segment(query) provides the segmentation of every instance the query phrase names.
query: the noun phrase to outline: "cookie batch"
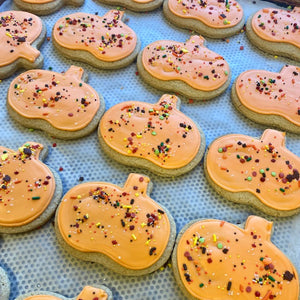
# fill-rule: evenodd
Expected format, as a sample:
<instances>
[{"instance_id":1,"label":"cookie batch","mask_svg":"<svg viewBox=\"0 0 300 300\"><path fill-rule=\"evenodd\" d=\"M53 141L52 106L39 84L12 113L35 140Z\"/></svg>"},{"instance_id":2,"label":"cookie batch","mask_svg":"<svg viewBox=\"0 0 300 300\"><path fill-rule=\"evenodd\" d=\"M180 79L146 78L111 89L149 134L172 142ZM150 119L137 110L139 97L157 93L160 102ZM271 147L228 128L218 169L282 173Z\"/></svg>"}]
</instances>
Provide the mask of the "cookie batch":
<instances>
[{"instance_id":1,"label":"cookie batch","mask_svg":"<svg viewBox=\"0 0 300 300\"><path fill-rule=\"evenodd\" d=\"M53 227L60 250L77 259L98 264L124 276L142 276L163 269L171 258L173 272L176 282L187 299L209 300L216 299L282 299L297 300L299 295L299 280L297 271L290 260L271 241L273 223L267 220L268 216L287 217L300 213L300 158L285 147L285 131L300 134L300 67L300 7L267 8L255 12L245 22L244 9L236 0L208 1L176 0L97 0L111 8L102 15L85 12L82 7L84 0L14 0L16 6L22 10L0 12L0 42L2 46L0 61L0 79L10 80L7 96L6 107L9 117L21 128L37 129L40 134L47 133L49 141L54 137L74 143L83 142L97 129L99 151L110 160L133 168L122 187L104 179L76 184L65 192L60 176L43 161L48 153L47 146L37 141L21 142L13 151L4 144L0 144L0 232L4 234L18 234L39 228L55 215ZM193 120L184 113L185 98L198 109L208 99L213 107L216 96L220 98L231 84L232 69L225 58L227 53L217 53L207 47L205 37L224 40L245 30L250 42L264 52L294 59L295 65L284 65L277 73L269 70L246 70L234 79L231 89L231 100L238 114L242 114L254 122L266 126L260 138L237 133L216 137L210 145L206 145L206 125L200 120ZM206 176L206 181L223 198L253 210L266 214L266 218L250 215L243 226L212 218L202 219L201 212L195 212L197 219L190 222L176 235L176 217L170 213L174 211L171 188L166 207L150 197L153 185L148 172L160 177L168 177L170 181L179 180L196 168ZM141 79L140 83L159 91L169 92L156 99L147 99L141 94L130 99L119 99L116 105L108 104L109 109L105 110L105 88L101 82L101 75L126 67L136 62L137 74ZM141 36L128 26L123 7L141 14L160 9L164 18L176 27L193 31L186 40L176 41L171 36L145 45ZM72 299L55 291L33 290L18 295L17 300L111 300L114 296L109 286L95 283L83 284L80 291ZM47 38L53 45L53 52L75 62L66 71L43 69L44 59L40 48L46 36L46 26L39 16L53 13L66 5L78 6L77 11L55 19ZM11 285L4 267L0 269L0 300L9 300ZM86 68L97 69L99 78L97 87L88 84ZM181 205L188 205L188 198Z\"/></svg>"}]
</instances>

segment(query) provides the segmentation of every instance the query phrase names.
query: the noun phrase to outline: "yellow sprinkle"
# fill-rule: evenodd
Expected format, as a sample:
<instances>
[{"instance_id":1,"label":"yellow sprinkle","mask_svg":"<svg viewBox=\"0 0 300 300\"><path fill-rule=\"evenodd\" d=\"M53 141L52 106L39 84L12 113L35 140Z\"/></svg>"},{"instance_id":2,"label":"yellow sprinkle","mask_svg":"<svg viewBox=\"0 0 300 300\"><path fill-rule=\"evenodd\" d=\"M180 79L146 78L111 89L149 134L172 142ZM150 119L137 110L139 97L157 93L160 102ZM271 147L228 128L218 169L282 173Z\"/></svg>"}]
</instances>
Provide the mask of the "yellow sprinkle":
<instances>
[{"instance_id":1,"label":"yellow sprinkle","mask_svg":"<svg viewBox=\"0 0 300 300\"><path fill-rule=\"evenodd\" d=\"M160 266L160 271L163 271L164 269L163 265L161 268Z\"/></svg>"},{"instance_id":2,"label":"yellow sprinkle","mask_svg":"<svg viewBox=\"0 0 300 300\"><path fill-rule=\"evenodd\" d=\"M130 150L128 150L127 153L130 154L133 152Z\"/></svg>"},{"instance_id":3,"label":"yellow sprinkle","mask_svg":"<svg viewBox=\"0 0 300 300\"><path fill-rule=\"evenodd\" d=\"M197 243L198 238L196 237L194 237L193 240L193 244L196 245Z\"/></svg>"},{"instance_id":4,"label":"yellow sprinkle","mask_svg":"<svg viewBox=\"0 0 300 300\"><path fill-rule=\"evenodd\" d=\"M131 235L134 240L136 240L137 239L135 235L133 234Z\"/></svg>"},{"instance_id":5,"label":"yellow sprinkle","mask_svg":"<svg viewBox=\"0 0 300 300\"><path fill-rule=\"evenodd\" d=\"M276 55L273 57L276 59L279 57Z\"/></svg>"},{"instance_id":6,"label":"yellow sprinkle","mask_svg":"<svg viewBox=\"0 0 300 300\"><path fill-rule=\"evenodd\" d=\"M216 234L213 234L213 241L216 242L217 240Z\"/></svg>"},{"instance_id":7,"label":"yellow sprinkle","mask_svg":"<svg viewBox=\"0 0 300 300\"><path fill-rule=\"evenodd\" d=\"M183 13L186 13L186 10L183 10Z\"/></svg>"},{"instance_id":8,"label":"yellow sprinkle","mask_svg":"<svg viewBox=\"0 0 300 300\"><path fill-rule=\"evenodd\" d=\"M144 228L147 224L143 222L142 224L141 222L141 227Z\"/></svg>"},{"instance_id":9,"label":"yellow sprinkle","mask_svg":"<svg viewBox=\"0 0 300 300\"><path fill-rule=\"evenodd\" d=\"M187 49L183 48L181 49L183 53L188 53L189 51Z\"/></svg>"},{"instance_id":10,"label":"yellow sprinkle","mask_svg":"<svg viewBox=\"0 0 300 300\"><path fill-rule=\"evenodd\" d=\"M138 197L139 195L139 193L135 193L135 196Z\"/></svg>"},{"instance_id":11,"label":"yellow sprinkle","mask_svg":"<svg viewBox=\"0 0 300 300\"><path fill-rule=\"evenodd\" d=\"M123 205L123 208L129 208L129 209L133 207L130 205Z\"/></svg>"},{"instance_id":12,"label":"yellow sprinkle","mask_svg":"<svg viewBox=\"0 0 300 300\"><path fill-rule=\"evenodd\" d=\"M7 159L8 158L8 154L4 154L0 156L2 157L1 158L3 161Z\"/></svg>"},{"instance_id":13,"label":"yellow sprinkle","mask_svg":"<svg viewBox=\"0 0 300 300\"><path fill-rule=\"evenodd\" d=\"M137 138L142 138L142 135L137 135L136 134Z\"/></svg>"},{"instance_id":14,"label":"yellow sprinkle","mask_svg":"<svg viewBox=\"0 0 300 300\"><path fill-rule=\"evenodd\" d=\"M105 50L102 48L104 47L102 47L97 48L101 51Z\"/></svg>"},{"instance_id":15,"label":"yellow sprinkle","mask_svg":"<svg viewBox=\"0 0 300 300\"><path fill-rule=\"evenodd\" d=\"M77 198L80 199L81 199L81 195L78 195Z\"/></svg>"},{"instance_id":16,"label":"yellow sprinkle","mask_svg":"<svg viewBox=\"0 0 300 300\"><path fill-rule=\"evenodd\" d=\"M12 38L12 35L10 33L6 32L6 34L7 36Z\"/></svg>"},{"instance_id":17,"label":"yellow sprinkle","mask_svg":"<svg viewBox=\"0 0 300 300\"><path fill-rule=\"evenodd\" d=\"M145 244L148 245L149 245L149 244L151 240L150 238L149 240L147 240Z\"/></svg>"}]
</instances>

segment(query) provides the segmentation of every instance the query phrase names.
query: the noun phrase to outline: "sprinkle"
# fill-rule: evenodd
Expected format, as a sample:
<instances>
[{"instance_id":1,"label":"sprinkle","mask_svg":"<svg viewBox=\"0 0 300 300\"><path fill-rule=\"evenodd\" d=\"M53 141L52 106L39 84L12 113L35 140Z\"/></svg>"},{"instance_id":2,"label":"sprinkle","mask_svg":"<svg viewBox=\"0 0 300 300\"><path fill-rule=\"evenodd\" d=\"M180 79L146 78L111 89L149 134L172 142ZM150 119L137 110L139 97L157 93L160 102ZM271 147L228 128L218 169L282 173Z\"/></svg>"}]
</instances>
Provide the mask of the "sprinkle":
<instances>
[{"instance_id":1,"label":"sprinkle","mask_svg":"<svg viewBox=\"0 0 300 300\"><path fill-rule=\"evenodd\" d=\"M40 198L40 196L36 196L32 197L32 200L39 200Z\"/></svg>"},{"instance_id":2,"label":"sprinkle","mask_svg":"<svg viewBox=\"0 0 300 300\"><path fill-rule=\"evenodd\" d=\"M281 193L282 192L285 192L285 189L284 188L280 188Z\"/></svg>"},{"instance_id":3,"label":"sprinkle","mask_svg":"<svg viewBox=\"0 0 300 300\"><path fill-rule=\"evenodd\" d=\"M201 283L199 285L200 288L204 287L204 285L205 284Z\"/></svg>"},{"instance_id":4,"label":"sprinkle","mask_svg":"<svg viewBox=\"0 0 300 300\"><path fill-rule=\"evenodd\" d=\"M134 240L137 240L136 236L134 235L136 234L133 234L131 235Z\"/></svg>"},{"instance_id":5,"label":"sprinkle","mask_svg":"<svg viewBox=\"0 0 300 300\"><path fill-rule=\"evenodd\" d=\"M228 71L226 70L225 69L224 73L227 77L228 74Z\"/></svg>"},{"instance_id":6,"label":"sprinkle","mask_svg":"<svg viewBox=\"0 0 300 300\"><path fill-rule=\"evenodd\" d=\"M218 249L222 249L223 247L222 243L218 243L217 246Z\"/></svg>"},{"instance_id":7,"label":"sprinkle","mask_svg":"<svg viewBox=\"0 0 300 300\"><path fill-rule=\"evenodd\" d=\"M247 179L248 181L252 181L252 177L250 176L248 176Z\"/></svg>"},{"instance_id":8,"label":"sprinkle","mask_svg":"<svg viewBox=\"0 0 300 300\"><path fill-rule=\"evenodd\" d=\"M204 243L205 242L205 238L201 237L200 236L199 241L200 243Z\"/></svg>"},{"instance_id":9,"label":"sprinkle","mask_svg":"<svg viewBox=\"0 0 300 300\"><path fill-rule=\"evenodd\" d=\"M228 281L227 288L228 291L230 291L232 284L232 282L230 281Z\"/></svg>"},{"instance_id":10,"label":"sprinkle","mask_svg":"<svg viewBox=\"0 0 300 300\"><path fill-rule=\"evenodd\" d=\"M149 254L151 257L156 250L156 247L152 247L149 252Z\"/></svg>"},{"instance_id":11,"label":"sprinkle","mask_svg":"<svg viewBox=\"0 0 300 300\"><path fill-rule=\"evenodd\" d=\"M220 153L224 152L223 151L223 148L219 148L218 151Z\"/></svg>"},{"instance_id":12,"label":"sprinkle","mask_svg":"<svg viewBox=\"0 0 300 300\"><path fill-rule=\"evenodd\" d=\"M269 279L273 282L275 282L275 279L270 275L269 274L268 279Z\"/></svg>"},{"instance_id":13,"label":"sprinkle","mask_svg":"<svg viewBox=\"0 0 300 300\"><path fill-rule=\"evenodd\" d=\"M215 243L217 239L216 234L213 234L213 240Z\"/></svg>"},{"instance_id":14,"label":"sprinkle","mask_svg":"<svg viewBox=\"0 0 300 300\"><path fill-rule=\"evenodd\" d=\"M258 171L262 174L265 172L264 169L261 169Z\"/></svg>"},{"instance_id":15,"label":"sprinkle","mask_svg":"<svg viewBox=\"0 0 300 300\"><path fill-rule=\"evenodd\" d=\"M154 131L153 130L151 134L154 136L156 136L158 134Z\"/></svg>"},{"instance_id":16,"label":"sprinkle","mask_svg":"<svg viewBox=\"0 0 300 300\"><path fill-rule=\"evenodd\" d=\"M271 174L274 178L276 176L276 172L271 172Z\"/></svg>"},{"instance_id":17,"label":"sprinkle","mask_svg":"<svg viewBox=\"0 0 300 300\"><path fill-rule=\"evenodd\" d=\"M129 209L133 207L130 205L123 205L123 208L128 208Z\"/></svg>"}]
</instances>

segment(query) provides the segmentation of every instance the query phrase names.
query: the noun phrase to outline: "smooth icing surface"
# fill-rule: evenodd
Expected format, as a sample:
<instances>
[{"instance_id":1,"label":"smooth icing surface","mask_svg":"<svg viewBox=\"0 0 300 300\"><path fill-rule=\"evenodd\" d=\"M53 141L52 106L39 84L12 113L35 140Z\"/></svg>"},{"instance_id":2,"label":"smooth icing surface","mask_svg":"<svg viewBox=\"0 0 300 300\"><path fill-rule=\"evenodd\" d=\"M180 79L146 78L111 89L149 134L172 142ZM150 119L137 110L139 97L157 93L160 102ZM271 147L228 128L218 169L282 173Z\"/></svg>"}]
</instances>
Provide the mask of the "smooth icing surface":
<instances>
[{"instance_id":1,"label":"smooth icing surface","mask_svg":"<svg viewBox=\"0 0 300 300\"><path fill-rule=\"evenodd\" d=\"M222 56L208 49L204 45L204 39L200 36L192 36L187 42L183 43L163 40L154 42L144 48L142 56L143 67L153 76L161 80L180 80L194 88L203 91L210 91L218 89L221 86L227 81L229 72L230 71L229 66Z\"/></svg>"},{"instance_id":2,"label":"smooth icing surface","mask_svg":"<svg viewBox=\"0 0 300 300\"><path fill-rule=\"evenodd\" d=\"M168 0L168 6L171 12L176 15L183 18L192 19L198 20L202 22L206 25L213 28L228 28L232 27L236 25L242 20L243 16L243 10L237 1L228 1L212 0L206 1L184 0Z\"/></svg>"},{"instance_id":3,"label":"smooth icing surface","mask_svg":"<svg viewBox=\"0 0 300 300\"><path fill-rule=\"evenodd\" d=\"M236 82L236 90L238 97L242 104L252 111L263 114L273 114L281 116L298 126L300 126L300 68L296 66L285 66L280 73L275 73L262 70L251 70L240 74Z\"/></svg>"},{"instance_id":4,"label":"smooth icing surface","mask_svg":"<svg viewBox=\"0 0 300 300\"><path fill-rule=\"evenodd\" d=\"M108 296L106 292L104 290L96 288L90 286L86 286L78 296L77 298L76 296L76 300L107 300ZM23 300L40 300L38 299L45 300L59 300L63 299L55 296L47 295L35 295L26 298Z\"/></svg>"},{"instance_id":5,"label":"smooth icing surface","mask_svg":"<svg viewBox=\"0 0 300 300\"><path fill-rule=\"evenodd\" d=\"M38 70L31 70L21 74L12 81L8 93L8 103L16 112L26 118L43 119L47 121L57 129L71 131L80 130L88 125L96 114L100 106L100 100L95 90L81 80L84 71L81 67L71 66L69 70L64 74L56 73L52 71Z\"/></svg>"},{"instance_id":6,"label":"smooth icing surface","mask_svg":"<svg viewBox=\"0 0 300 300\"><path fill-rule=\"evenodd\" d=\"M56 0L20 0L25 3L38 4L42 4L54 2Z\"/></svg>"},{"instance_id":7,"label":"smooth icing surface","mask_svg":"<svg viewBox=\"0 0 300 300\"><path fill-rule=\"evenodd\" d=\"M287 11L282 9L268 8L263 9L258 11L253 17L252 22L252 28L259 37L268 41L289 43L295 46L300 48L300 7L296 7L291 11Z\"/></svg>"},{"instance_id":8,"label":"smooth icing surface","mask_svg":"<svg viewBox=\"0 0 300 300\"><path fill-rule=\"evenodd\" d=\"M122 266L129 269L138 270L144 269L149 267L159 260L163 254L168 242L170 234L170 224L167 216L160 206L149 197L146 194L149 178L138 174L130 174L123 189L110 183L96 182L85 183L74 187L65 195L59 208L57 220L60 232L64 240L72 247L80 251L85 252L103 253L110 258Z\"/></svg>"},{"instance_id":9,"label":"smooth icing surface","mask_svg":"<svg viewBox=\"0 0 300 300\"><path fill-rule=\"evenodd\" d=\"M55 190L55 180L53 175L49 168L39 160L39 154L43 147L40 143L28 142L15 151L0 146L0 226L20 226L29 223L42 214L47 207L51 200Z\"/></svg>"},{"instance_id":10,"label":"smooth icing surface","mask_svg":"<svg viewBox=\"0 0 300 300\"><path fill-rule=\"evenodd\" d=\"M253 194L264 204L272 208L283 211L292 210L300 207L300 182L299 178L300 162L300 158L285 148L285 133L274 130L268 129L264 131L260 140L248 136L236 134L226 135L215 140L211 145L207 155L207 170L209 175L213 181L224 189L233 192L239 192L246 191Z\"/></svg>"},{"instance_id":11,"label":"smooth icing surface","mask_svg":"<svg viewBox=\"0 0 300 300\"><path fill-rule=\"evenodd\" d=\"M165 169L175 169L185 166L193 160L198 152L201 142L201 136L196 124L176 108L177 97L172 95L163 95L156 104L152 104L135 101L122 102L114 106L105 113L101 120L99 130L102 137L108 146L123 155L143 158Z\"/></svg>"},{"instance_id":12,"label":"smooth icing surface","mask_svg":"<svg viewBox=\"0 0 300 300\"><path fill-rule=\"evenodd\" d=\"M40 18L30 13L21 11L7 11L3 12L0 12L0 42L1 48L0 63L0 67L5 66L12 63L18 59L21 58L25 59L31 62L33 62L39 57L40 53L37 49L32 47L31 44L38 38L42 31L42 22Z\"/></svg>"},{"instance_id":13,"label":"smooth icing surface","mask_svg":"<svg viewBox=\"0 0 300 300\"><path fill-rule=\"evenodd\" d=\"M117 61L127 57L134 51L137 43L137 37L133 30L131 29L121 21L124 14L125 13L117 10L111 10L102 17L99 16L81 12L68 15L58 20L54 26L53 31L53 36L56 42L62 47L74 50L82 50L90 52L92 54L98 59L109 62Z\"/></svg>"},{"instance_id":14,"label":"smooth icing surface","mask_svg":"<svg viewBox=\"0 0 300 300\"><path fill-rule=\"evenodd\" d=\"M215 220L207 220L199 221L190 226L183 234L178 244L177 253L177 261L180 278L186 289L195 297L202 300L219 299L267 300L272 299L282 299L297 300L299 293L299 280L296 269L283 253L270 241L272 224L264 219L254 216L250 216L246 223L245 229L223 221Z\"/></svg>"}]
</instances>

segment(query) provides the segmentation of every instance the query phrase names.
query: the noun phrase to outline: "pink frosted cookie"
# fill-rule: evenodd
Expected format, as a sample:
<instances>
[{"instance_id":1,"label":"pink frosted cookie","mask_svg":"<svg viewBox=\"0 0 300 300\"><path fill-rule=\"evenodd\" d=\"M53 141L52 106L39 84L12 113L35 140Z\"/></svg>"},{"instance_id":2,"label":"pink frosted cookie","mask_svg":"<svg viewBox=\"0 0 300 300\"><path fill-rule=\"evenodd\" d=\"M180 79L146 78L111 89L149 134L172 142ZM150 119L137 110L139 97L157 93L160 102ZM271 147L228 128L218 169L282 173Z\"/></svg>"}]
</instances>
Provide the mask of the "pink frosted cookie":
<instances>
[{"instance_id":1,"label":"pink frosted cookie","mask_svg":"<svg viewBox=\"0 0 300 300\"><path fill-rule=\"evenodd\" d=\"M0 44L1 48L0 63L0 79L6 78L13 74L17 69L22 68L29 69L42 67L43 63L43 55L37 50L41 45L46 35L46 28L40 18L30 13L23 11L6 11L4 12L0 12Z\"/></svg>"},{"instance_id":2,"label":"pink frosted cookie","mask_svg":"<svg viewBox=\"0 0 300 300\"><path fill-rule=\"evenodd\" d=\"M151 11L161 6L163 2L163 0L98 0L99 2L111 5L119 5L122 7L124 7L134 11L140 12L144 12Z\"/></svg>"},{"instance_id":3,"label":"pink frosted cookie","mask_svg":"<svg viewBox=\"0 0 300 300\"><path fill-rule=\"evenodd\" d=\"M231 97L235 107L247 117L258 123L281 128L285 130L300 133L300 96L299 92L300 88L300 67L285 65L279 73L262 70L252 70L246 71L239 75L232 87Z\"/></svg>"},{"instance_id":4,"label":"pink frosted cookie","mask_svg":"<svg viewBox=\"0 0 300 300\"><path fill-rule=\"evenodd\" d=\"M166 40L155 41L144 48L139 54L137 64L138 69L141 76L148 84L158 89L169 92L176 92L186 97L198 100L207 100L216 97L225 91L229 85L231 76L229 65L222 56L212 51L205 47L205 41L203 37L199 36L191 36L189 40L183 43L181 42Z\"/></svg>"},{"instance_id":5,"label":"pink frosted cookie","mask_svg":"<svg viewBox=\"0 0 300 300\"><path fill-rule=\"evenodd\" d=\"M246 27L246 32L249 39L252 43L260 49L271 54L284 56L300 61L300 7L296 7L292 10L288 10L271 8L265 8L255 13L248 19Z\"/></svg>"},{"instance_id":6,"label":"pink frosted cookie","mask_svg":"<svg viewBox=\"0 0 300 300\"><path fill-rule=\"evenodd\" d=\"M166 0L164 3L164 14L169 21L180 27L195 31L202 35L213 38L221 38L231 36L239 32L244 27L244 22L243 9L237 1L231 0L227 1L213 0L206 1L184 0Z\"/></svg>"},{"instance_id":7,"label":"pink frosted cookie","mask_svg":"<svg viewBox=\"0 0 300 300\"><path fill-rule=\"evenodd\" d=\"M80 12L65 16L57 21L53 28L52 34L53 38L53 43L57 50L65 56L72 59L85 62L101 69L118 69L126 66L134 61L140 48L140 43L134 31L121 21L124 16L124 12L116 10L110 10L103 17L86 13Z\"/></svg>"}]
</instances>

